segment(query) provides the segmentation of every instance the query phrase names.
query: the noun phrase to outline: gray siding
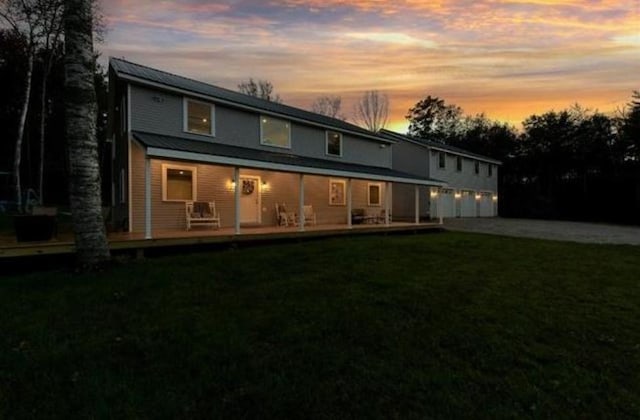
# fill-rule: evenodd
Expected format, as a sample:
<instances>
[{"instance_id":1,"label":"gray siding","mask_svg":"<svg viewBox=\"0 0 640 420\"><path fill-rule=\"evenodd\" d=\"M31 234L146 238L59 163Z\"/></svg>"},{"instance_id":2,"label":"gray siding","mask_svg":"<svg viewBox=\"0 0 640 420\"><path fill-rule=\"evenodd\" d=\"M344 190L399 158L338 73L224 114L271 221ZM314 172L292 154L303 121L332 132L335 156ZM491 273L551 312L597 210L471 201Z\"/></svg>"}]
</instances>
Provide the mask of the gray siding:
<instances>
[{"instance_id":1,"label":"gray siding","mask_svg":"<svg viewBox=\"0 0 640 420\"><path fill-rule=\"evenodd\" d=\"M393 150L393 167L394 169L418 176L429 177L429 150L423 147L406 141L400 141L392 146Z\"/></svg>"},{"instance_id":2,"label":"gray siding","mask_svg":"<svg viewBox=\"0 0 640 420\"><path fill-rule=\"evenodd\" d=\"M448 153L446 155L446 168L443 169L438 167L438 151L430 151L430 177L448 182L449 186L458 190L489 191L497 192L498 165L493 164L493 173L491 177L487 176L488 166L488 162L480 162L480 173L475 175L474 166L476 161L468 158L463 158L461 171L457 171L456 164L456 155Z\"/></svg>"},{"instance_id":3,"label":"gray siding","mask_svg":"<svg viewBox=\"0 0 640 420\"><path fill-rule=\"evenodd\" d=\"M390 168L392 164L392 151L390 146L381 147L381 143L351 135L343 134L343 157L326 156L326 129L293 122L291 124L291 149L284 149L260 144L260 114L241 110L212 102L215 106L215 138L183 132L183 96L139 86L132 86L132 130L147 132L204 141L218 141L237 146L281 153L291 153L302 156L332 160L338 160L350 163Z\"/></svg>"},{"instance_id":4,"label":"gray siding","mask_svg":"<svg viewBox=\"0 0 640 420\"><path fill-rule=\"evenodd\" d=\"M415 185L393 183L392 192L392 198L393 201L392 210L393 221L398 221L413 222L415 219ZM426 220L431 217L430 210L430 187L419 186L419 216L420 220Z\"/></svg>"}]
</instances>

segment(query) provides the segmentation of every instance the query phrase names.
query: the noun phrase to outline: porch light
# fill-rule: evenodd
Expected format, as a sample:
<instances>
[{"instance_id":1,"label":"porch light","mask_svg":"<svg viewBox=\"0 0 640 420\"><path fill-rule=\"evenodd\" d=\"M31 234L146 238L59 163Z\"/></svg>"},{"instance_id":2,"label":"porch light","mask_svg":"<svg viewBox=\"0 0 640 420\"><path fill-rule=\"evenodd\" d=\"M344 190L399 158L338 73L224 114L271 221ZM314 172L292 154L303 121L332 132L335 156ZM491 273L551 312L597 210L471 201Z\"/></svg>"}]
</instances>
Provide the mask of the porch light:
<instances>
[{"instance_id":1,"label":"porch light","mask_svg":"<svg viewBox=\"0 0 640 420\"><path fill-rule=\"evenodd\" d=\"M481 199L481 195L480 193L476 193L475 198L476 200L480 200Z\"/></svg>"},{"instance_id":2,"label":"porch light","mask_svg":"<svg viewBox=\"0 0 640 420\"><path fill-rule=\"evenodd\" d=\"M436 190L432 190L430 193L430 197L433 198L437 198L438 196L438 191Z\"/></svg>"},{"instance_id":3,"label":"porch light","mask_svg":"<svg viewBox=\"0 0 640 420\"><path fill-rule=\"evenodd\" d=\"M497 201L498 200L498 196L497 195L493 195L492 199L493 201Z\"/></svg>"},{"instance_id":4,"label":"porch light","mask_svg":"<svg viewBox=\"0 0 640 420\"><path fill-rule=\"evenodd\" d=\"M270 186L267 182L263 180L261 184L262 191L266 191L268 190Z\"/></svg>"},{"instance_id":5,"label":"porch light","mask_svg":"<svg viewBox=\"0 0 640 420\"><path fill-rule=\"evenodd\" d=\"M461 194L460 192L456 192L455 195L455 197L456 199L460 199L462 195Z\"/></svg>"}]
</instances>

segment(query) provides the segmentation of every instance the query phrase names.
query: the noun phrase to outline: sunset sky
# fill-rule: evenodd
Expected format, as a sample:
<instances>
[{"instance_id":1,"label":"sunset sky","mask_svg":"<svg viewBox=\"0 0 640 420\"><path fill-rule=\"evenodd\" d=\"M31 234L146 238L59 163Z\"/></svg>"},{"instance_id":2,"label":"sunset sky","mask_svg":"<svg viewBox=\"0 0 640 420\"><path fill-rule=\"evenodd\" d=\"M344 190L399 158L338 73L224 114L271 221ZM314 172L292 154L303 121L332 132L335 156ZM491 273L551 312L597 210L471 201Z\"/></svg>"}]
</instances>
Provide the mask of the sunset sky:
<instances>
[{"instance_id":1,"label":"sunset sky","mask_svg":"<svg viewBox=\"0 0 640 420\"><path fill-rule=\"evenodd\" d=\"M575 103L609 113L630 100L632 90L640 88L640 0L428 0L387 1L379 0L347 1L330 0L236 1L221 2L198 0L102 0L108 30L105 41L99 47L104 57L115 56L235 90L239 82L250 77L270 80L286 104L308 109L316 97L323 95L340 95L343 99L343 114L350 116L354 101L365 90L377 89L386 93L390 100L390 128L403 132L408 125L404 117L410 107L427 95L438 96L462 107L467 115L484 112L491 118L518 125L527 116L553 109L563 109Z\"/></svg>"}]
</instances>

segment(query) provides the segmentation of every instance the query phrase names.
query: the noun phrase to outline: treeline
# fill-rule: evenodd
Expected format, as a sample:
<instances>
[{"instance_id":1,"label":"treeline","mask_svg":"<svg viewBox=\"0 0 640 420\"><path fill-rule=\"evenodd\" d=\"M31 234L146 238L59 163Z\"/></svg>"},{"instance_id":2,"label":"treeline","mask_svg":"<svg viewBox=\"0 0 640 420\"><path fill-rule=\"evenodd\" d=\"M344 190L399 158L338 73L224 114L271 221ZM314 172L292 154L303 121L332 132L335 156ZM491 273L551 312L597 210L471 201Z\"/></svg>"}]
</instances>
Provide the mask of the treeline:
<instances>
[{"instance_id":1,"label":"treeline","mask_svg":"<svg viewBox=\"0 0 640 420\"><path fill-rule=\"evenodd\" d=\"M33 67L32 83L28 100L29 104L21 147L22 152L20 168L23 202L41 200L44 205L65 205L68 200L68 165L66 157L66 144L64 136L64 66L62 53L55 54L47 78L44 108L41 102L43 83L43 74L46 70L45 51L36 51ZM0 29L0 77L3 93L0 97L0 123L2 128L0 136L0 200L15 201L15 189L13 176L15 153L15 140L18 134L18 122L21 105L24 100L28 60L26 39L13 31ZM96 63L95 77L98 102L97 133L104 170L108 170L109 146L106 142L107 104L107 88L106 71ZM41 153L40 138L40 130L44 130L44 153ZM40 161L43 162L43 184L40 192ZM103 183L110 181L107 175L103 174ZM109 194L110 188L103 188L105 194ZM45 124L40 123L43 112ZM105 202L109 202L111 198L105 197Z\"/></svg>"},{"instance_id":2,"label":"treeline","mask_svg":"<svg viewBox=\"0 0 640 420\"><path fill-rule=\"evenodd\" d=\"M577 104L568 109L529 116L523 123L521 132L508 125L490 120L483 115L465 116L461 108L447 104L442 99L430 96L418 102L406 115L410 123L409 134L462 148L499 159L504 163L499 172L499 187L500 191L499 212L502 217L544 218L640 224L640 92L634 90L626 107L613 116L586 109Z\"/></svg>"}]
</instances>

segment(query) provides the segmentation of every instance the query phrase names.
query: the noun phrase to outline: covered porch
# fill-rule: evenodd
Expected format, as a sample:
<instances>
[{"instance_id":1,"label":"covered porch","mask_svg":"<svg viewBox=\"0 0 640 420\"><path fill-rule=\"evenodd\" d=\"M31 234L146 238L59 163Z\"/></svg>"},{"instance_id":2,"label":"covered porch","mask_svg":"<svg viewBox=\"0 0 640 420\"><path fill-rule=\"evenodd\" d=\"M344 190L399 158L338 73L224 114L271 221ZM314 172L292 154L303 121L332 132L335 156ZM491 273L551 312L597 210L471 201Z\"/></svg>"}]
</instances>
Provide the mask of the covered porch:
<instances>
[{"instance_id":1,"label":"covered porch","mask_svg":"<svg viewBox=\"0 0 640 420\"><path fill-rule=\"evenodd\" d=\"M287 232L350 230L357 228L386 228L420 224L421 218L420 196L428 196L431 187L444 185L437 181L419 178L387 168L349 164L339 161L323 160L208 143L172 139L156 135L133 133L136 141L132 146L131 196L128 211L128 233L148 240L171 235L175 237L188 236L185 211L185 202L213 203L220 220L219 229L197 228L204 235L232 234L237 235L262 233L274 235ZM413 220L404 219L401 224L394 223L392 208L393 184L400 184L413 190L412 204L414 208ZM293 223L282 224L278 213L282 207L291 215Z\"/></svg>"}]
</instances>

